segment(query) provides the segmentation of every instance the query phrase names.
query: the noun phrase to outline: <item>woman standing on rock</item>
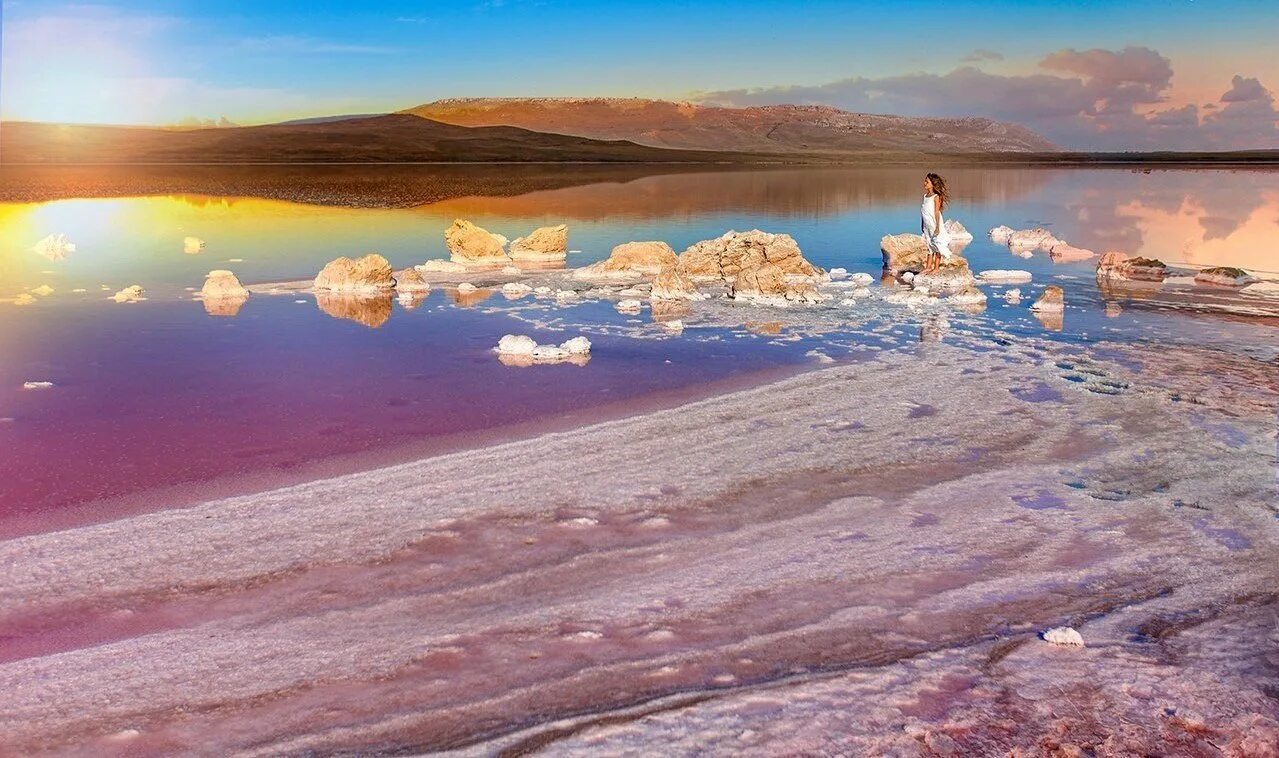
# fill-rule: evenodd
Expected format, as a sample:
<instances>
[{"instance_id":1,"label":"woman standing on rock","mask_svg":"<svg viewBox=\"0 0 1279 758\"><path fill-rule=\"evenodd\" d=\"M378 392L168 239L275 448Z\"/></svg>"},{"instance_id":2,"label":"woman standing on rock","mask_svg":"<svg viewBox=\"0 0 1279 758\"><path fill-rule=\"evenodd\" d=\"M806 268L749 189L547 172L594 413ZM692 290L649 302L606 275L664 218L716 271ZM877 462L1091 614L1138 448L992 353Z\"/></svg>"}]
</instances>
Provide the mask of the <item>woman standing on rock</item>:
<instances>
[{"instance_id":1,"label":"woman standing on rock","mask_svg":"<svg viewBox=\"0 0 1279 758\"><path fill-rule=\"evenodd\" d=\"M927 173L923 183L924 195L921 211L921 230L929 251L924 267L924 273L933 273L939 270L942 261L951 257L949 247L950 237L945 227L942 212L950 197L944 180L937 173Z\"/></svg>"}]
</instances>

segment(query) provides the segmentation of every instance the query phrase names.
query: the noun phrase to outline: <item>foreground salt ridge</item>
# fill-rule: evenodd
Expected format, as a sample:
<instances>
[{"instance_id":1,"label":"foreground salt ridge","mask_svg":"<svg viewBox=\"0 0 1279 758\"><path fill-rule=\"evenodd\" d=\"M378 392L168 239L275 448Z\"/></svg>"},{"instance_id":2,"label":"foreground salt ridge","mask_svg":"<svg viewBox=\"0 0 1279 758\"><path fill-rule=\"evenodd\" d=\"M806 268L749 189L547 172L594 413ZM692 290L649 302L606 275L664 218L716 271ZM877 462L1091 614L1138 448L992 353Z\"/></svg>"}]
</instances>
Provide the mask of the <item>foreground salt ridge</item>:
<instances>
[{"instance_id":1,"label":"foreground salt ridge","mask_svg":"<svg viewBox=\"0 0 1279 758\"><path fill-rule=\"evenodd\" d=\"M135 730L130 746L203 744L214 734L225 752L451 746L485 736L468 731L482 715L511 729L559 713L613 709L690 688L723 693L706 708L772 679L843 663L884 675L905 664L923 687L989 648L988 637L1030 635L1066 620L1103 645L1085 659L1105 671L1143 650L1119 631L1089 631L1119 611L1132 625L1245 595L1274 582L1273 421L1276 388L1232 365L1240 383L1223 396L1196 391L1202 406L1170 403L1187 376L1078 358L1058 346L1025 344L991 356L941 346L860 366L844 366L638 418L170 512L0 543L0 612L15 632L60 609L98 614L120 641L0 665L0 722L18 747L56 736L66 746ZM1159 706L1172 698L1227 731L1250 713L1274 718L1253 674L1199 667L1183 663L1187 688L1130 717L1138 744L1152 744ZM777 691L780 707L741 715L765 746L784 747L790 709L807 703ZM844 684L822 719L866 711L868 691ZM1004 659L1008 676L1044 686L1019 652ZM1048 727L1025 718L996 745L1014 745ZM890 722L946 731L934 718L890 714ZM206 607L197 620L172 625L184 603ZM681 723L702 724L704 710L690 705ZM832 728L808 736L825 746L842 733ZM1235 690L1224 705L1211 696L1221 687ZM265 711L251 705L265 695L278 704ZM1079 674L1057 662L1058 682ZM644 731L646 744L660 744L662 733Z\"/></svg>"}]
</instances>

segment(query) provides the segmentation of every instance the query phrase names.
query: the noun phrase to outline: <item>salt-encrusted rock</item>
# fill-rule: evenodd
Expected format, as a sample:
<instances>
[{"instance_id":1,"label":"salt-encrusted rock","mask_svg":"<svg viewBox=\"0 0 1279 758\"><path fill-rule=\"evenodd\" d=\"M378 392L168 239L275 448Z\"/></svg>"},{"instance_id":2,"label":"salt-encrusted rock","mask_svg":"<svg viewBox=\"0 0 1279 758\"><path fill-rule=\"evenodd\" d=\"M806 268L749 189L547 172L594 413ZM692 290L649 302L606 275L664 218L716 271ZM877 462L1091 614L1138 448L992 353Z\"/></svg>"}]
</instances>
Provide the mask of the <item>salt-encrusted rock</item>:
<instances>
[{"instance_id":1,"label":"salt-encrusted rock","mask_svg":"<svg viewBox=\"0 0 1279 758\"><path fill-rule=\"evenodd\" d=\"M1032 311L1045 312L1062 312L1064 309L1064 293L1061 287L1054 285L1050 285L1044 291L1039 298L1031 306Z\"/></svg>"},{"instance_id":2,"label":"salt-encrusted rock","mask_svg":"<svg viewBox=\"0 0 1279 758\"><path fill-rule=\"evenodd\" d=\"M959 221L952 219L944 221L944 227L948 233L952 242L964 244L970 243L974 238L972 234Z\"/></svg>"},{"instance_id":3,"label":"salt-encrusted rock","mask_svg":"<svg viewBox=\"0 0 1279 758\"><path fill-rule=\"evenodd\" d=\"M23 389L28 390L49 389L55 386L53 382L47 381L25 381L23 384Z\"/></svg>"},{"instance_id":4,"label":"salt-encrusted rock","mask_svg":"<svg viewBox=\"0 0 1279 758\"><path fill-rule=\"evenodd\" d=\"M1063 242L1059 242L1052 245L1048 251L1049 255L1054 261L1065 262L1069 262L1086 260L1094 257L1098 254L1091 250L1073 246Z\"/></svg>"},{"instance_id":5,"label":"salt-encrusted rock","mask_svg":"<svg viewBox=\"0 0 1279 758\"><path fill-rule=\"evenodd\" d=\"M553 294L553 290L548 286L542 285L534 288L534 293L538 296L547 296Z\"/></svg>"},{"instance_id":6,"label":"salt-encrusted rock","mask_svg":"<svg viewBox=\"0 0 1279 758\"><path fill-rule=\"evenodd\" d=\"M199 238L191 236L186 236L183 241L183 252L186 254L198 254L204 250L206 246L206 242Z\"/></svg>"},{"instance_id":7,"label":"salt-encrusted rock","mask_svg":"<svg viewBox=\"0 0 1279 758\"><path fill-rule=\"evenodd\" d=\"M951 295L947 298L948 302L957 305L985 305L987 302L987 296L979 289L975 285L970 285Z\"/></svg>"},{"instance_id":8,"label":"salt-encrusted rock","mask_svg":"<svg viewBox=\"0 0 1279 758\"><path fill-rule=\"evenodd\" d=\"M1243 287L1253 283L1257 280L1245 271L1234 267L1215 267L1202 270L1194 277L1195 282L1222 286Z\"/></svg>"},{"instance_id":9,"label":"salt-encrusted rock","mask_svg":"<svg viewBox=\"0 0 1279 758\"><path fill-rule=\"evenodd\" d=\"M1142 281L1162 282L1167 275L1167 266L1160 260L1138 257L1130 257L1121 252L1112 251L1103 254L1098 264L1097 273L1098 278L1106 278Z\"/></svg>"},{"instance_id":10,"label":"salt-encrusted rock","mask_svg":"<svg viewBox=\"0 0 1279 758\"><path fill-rule=\"evenodd\" d=\"M905 234L887 235L881 238L881 251L883 258L884 269L896 276L905 271L919 271L923 268L929 253L928 247L922 235L906 233Z\"/></svg>"},{"instance_id":11,"label":"salt-encrusted rock","mask_svg":"<svg viewBox=\"0 0 1279 758\"><path fill-rule=\"evenodd\" d=\"M1243 288L1242 292L1252 295L1267 297L1279 297L1279 283L1268 281L1261 281L1248 285Z\"/></svg>"},{"instance_id":12,"label":"salt-encrusted rock","mask_svg":"<svg viewBox=\"0 0 1279 758\"><path fill-rule=\"evenodd\" d=\"M843 279L849 276L847 269L840 267L828 269L828 274L831 280L835 281Z\"/></svg>"},{"instance_id":13,"label":"salt-encrusted rock","mask_svg":"<svg viewBox=\"0 0 1279 758\"><path fill-rule=\"evenodd\" d=\"M756 229L742 233L730 231L717 238L695 243L679 255L680 263L687 275L733 281L741 270L758 268L766 264L775 266L784 274L816 276L823 272L804 258L797 243L790 235L769 233Z\"/></svg>"},{"instance_id":14,"label":"salt-encrusted rock","mask_svg":"<svg viewBox=\"0 0 1279 758\"><path fill-rule=\"evenodd\" d=\"M666 331L677 334L682 332L685 329L682 320L675 319L677 320L662 321L661 325Z\"/></svg>"},{"instance_id":15,"label":"salt-encrusted rock","mask_svg":"<svg viewBox=\"0 0 1279 758\"><path fill-rule=\"evenodd\" d=\"M648 298L652 290L652 285L649 283L640 283L620 289L615 293L622 298L639 298L643 299Z\"/></svg>"},{"instance_id":16,"label":"salt-encrusted rock","mask_svg":"<svg viewBox=\"0 0 1279 758\"><path fill-rule=\"evenodd\" d=\"M326 265L314 280L314 288L318 290L358 294L360 293L371 294L393 289L395 284L390 263L382 255L370 253L358 259L343 257L337 258Z\"/></svg>"},{"instance_id":17,"label":"salt-encrusted rock","mask_svg":"<svg viewBox=\"0 0 1279 758\"><path fill-rule=\"evenodd\" d=\"M625 242L613 248L608 259L574 270L574 277L581 279L622 277L639 275L648 276L656 276L665 267L675 267L679 260L672 248L665 242L657 241Z\"/></svg>"},{"instance_id":18,"label":"salt-encrusted rock","mask_svg":"<svg viewBox=\"0 0 1279 758\"><path fill-rule=\"evenodd\" d=\"M540 227L524 237L517 238L510 244L509 255L513 260L538 261L565 261L567 250L567 226L562 224L556 226Z\"/></svg>"},{"instance_id":19,"label":"salt-encrusted rock","mask_svg":"<svg viewBox=\"0 0 1279 758\"><path fill-rule=\"evenodd\" d=\"M370 328L379 328L390 319L393 310L391 290L381 290L377 292L337 292L326 290L320 290L315 293L317 307L327 315L338 319L349 320Z\"/></svg>"},{"instance_id":20,"label":"salt-encrusted rock","mask_svg":"<svg viewBox=\"0 0 1279 758\"><path fill-rule=\"evenodd\" d=\"M631 314L638 314L642 309L642 305L641 301L634 299L624 299L616 303L615 307L619 312Z\"/></svg>"},{"instance_id":21,"label":"salt-encrusted rock","mask_svg":"<svg viewBox=\"0 0 1279 758\"><path fill-rule=\"evenodd\" d=\"M1022 296L1020 289L1009 289L1003 293L1003 299L1010 304L1016 304L1021 302Z\"/></svg>"},{"instance_id":22,"label":"salt-encrusted rock","mask_svg":"<svg viewBox=\"0 0 1279 758\"><path fill-rule=\"evenodd\" d=\"M423 278L416 268L410 267L395 273L394 277L396 290L401 293L422 293L429 292L430 288L430 284Z\"/></svg>"},{"instance_id":23,"label":"salt-encrusted rock","mask_svg":"<svg viewBox=\"0 0 1279 758\"><path fill-rule=\"evenodd\" d=\"M555 292L555 297L558 302L570 302L579 300L581 296L577 291L568 289L560 289Z\"/></svg>"},{"instance_id":24,"label":"salt-encrusted rock","mask_svg":"<svg viewBox=\"0 0 1279 758\"><path fill-rule=\"evenodd\" d=\"M430 259L414 267L420 272L457 273L464 272L468 270L465 265L450 260L440 259Z\"/></svg>"},{"instance_id":25,"label":"salt-encrusted rock","mask_svg":"<svg viewBox=\"0 0 1279 758\"><path fill-rule=\"evenodd\" d=\"M509 299L517 299L525 296L529 294L533 291L530 286L521 282L507 282L501 288L502 294Z\"/></svg>"},{"instance_id":26,"label":"salt-encrusted rock","mask_svg":"<svg viewBox=\"0 0 1279 758\"><path fill-rule=\"evenodd\" d=\"M30 290L31 293L42 297L46 297L54 293L55 290L50 286L46 284L43 284Z\"/></svg>"},{"instance_id":27,"label":"salt-encrusted rock","mask_svg":"<svg viewBox=\"0 0 1279 758\"><path fill-rule=\"evenodd\" d=\"M849 278L857 287L867 287L875 281L874 277L867 273L860 272L852 274Z\"/></svg>"},{"instance_id":28,"label":"salt-encrusted rock","mask_svg":"<svg viewBox=\"0 0 1279 758\"><path fill-rule=\"evenodd\" d=\"M470 293L475 292L478 288L473 284L469 282L463 282L458 284L456 288L458 292L465 293Z\"/></svg>"},{"instance_id":29,"label":"salt-encrusted rock","mask_svg":"<svg viewBox=\"0 0 1279 758\"><path fill-rule=\"evenodd\" d=\"M1047 630L1042 636L1045 641L1055 645L1063 646L1084 647L1085 645L1083 638L1078 631L1071 627L1058 627Z\"/></svg>"},{"instance_id":30,"label":"salt-encrusted rock","mask_svg":"<svg viewBox=\"0 0 1279 758\"><path fill-rule=\"evenodd\" d=\"M144 289L139 285L131 285L119 291L113 295L111 299L118 303L129 302L136 302L144 299Z\"/></svg>"},{"instance_id":31,"label":"salt-encrusted rock","mask_svg":"<svg viewBox=\"0 0 1279 758\"><path fill-rule=\"evenodd\" d=\"M497 352L514 355L531 355L537 346L536 341L525 335L512 335L508 334L501 338L497 347Z\"/></svg>"},{"instance_id":32,"label":"salt-encrusted rock","mask_svg":"<svg viewBox=\"0 0 1279 758\"><path fill-rule=\"evenodd\" d=\"M1023 270L1009 270L998 269L994 270L986 270L982 271L978 274L978 278L987 283L1026 283L1031 281L1032 277L1031 273Z\"/></svg>"},{"instance_id":33,"label":"salt-encrusted rock","mask_svg":"<svg viewBox=\"0 0 1279 758\"><path fill-rule=\"evenodd\" d=\"M1115 277L1120 275L1120 269L1123 263L1129 259L1128 255L1122 252L1116 251L1108 251L1103 254L1098 262L1096 272L1098 277Z\"/></svg>"},{"instance_id":34,"label":"salt-encrusted rock","mask_svg":"<svg viewBox=\"0 0 1279 758\"><path fill-rule=\"evenodd\" d=\"M583 355L589 353L592 346L589 340L584 336L578 336L561 343L560 347L571 355Z\"/></svg>"},{"instance_id":35,"label":"salt-encrusted rock","mask_svg":"<svg viewBox=\"0 0 1279 758\"><path fill-rule=\"evenodd\" d=\"M920 272L915 274L911 281L911 286L917 289L924 288L931 292L939 294L954 293L972 286L976 281L970 270L966 259L957 255L953 255L948 259L944 259L937 271L929 273Z\"/></svg>"},{"instance_id":36,"label":"salt-encrusted rock","mask_svg":"<svg viewBox=\"0 0 1279 758\"><path fill-rule=\"evenodd\" d=\"M1011 236L1015 230L1005 225L1001 225L991 229L988 233L991 240L997 244L1007 245Z\"/></svg>"},{"instance_id":37,"label":"salt-encrusted rock","mask_svg":"<svg viewBox=\"0 0 1279 758\"><path fill-rule=\"evenodd\" d=\"M1008 247L1015 249L1036 249L1047 251L1057 244L1064 244L1064 241L1057 238L1049 230L1042 228L1029 229L1014 231L1008 238Z\"/></svg>"},{"instance_id":38,"label":"salt-encrusted rock","mask_svg":"<svg viewBox=\"0 0 1279 758\"><path fill-rule=\"evenodd\" d=\"M890 292L883 297L883 301L893 304L915 307L937 304L938 300L930 295L927 289L903 289Z\"/></svg>"},{"instance_id":39,"label":"salt-encrusted rock","mask_svg":"<svg viewBox=\"0 0 1279 758\"><path fill-rule=\"evenodd\" d=\"M508 240L504 236L490 232L466 220L456 219L444 234L446 245L453 261L469 266L481 266L504 265L510 261L505 250Z\"/></svg>"},{"instance_id":40,"label":"salt-encrusted rock","mask_svg":"<svg viewBox=\"0 0 1279 758\"><path fill-rule=\"evenodd\" d=\"M809 282L800 277L790 280L780 267L766 263L759 266L743 268L739 270L732 283L729 294L730 298L774 305L785 305L790 303L805 304L814 304L822 302L827 299Z\"/></svg>"},{"instance_id":41,"label":"salt-encrusted rock","mask_svg":"<svg viewBox=\"0 0 1279 758\"><path fill-rule=\"evenodd\" d=\"M235 275L230 270L214 270L209 272L200 291L200 297L206 299L229 298L247 298L249 294L248 290L244 288Z\"/></svg>"},{"instance_id":42,"label":"salt-encrusted rock","mask_svg":"<svg viewBox=\"0 0 1279 758\"><path fill-rule=\"evenodd\" d=\"M49 235L39 241L32 247L32 251L51 261L61 261L76 250L76 245L68 240L65 234L58 233Z\"/></svg>"},{"instance_id":43,"label":"salt-encrusted rock","mask_svg":"<svg viewBox=\"0 0 1279 758\"><path fill-rule=\"evenodd\" d=\"M679 265L663 267L653 281L650 295L650 299L665 300L702 300L705 296L699 292L692 279L683 272Z\"/></svg>"}]
</instances>

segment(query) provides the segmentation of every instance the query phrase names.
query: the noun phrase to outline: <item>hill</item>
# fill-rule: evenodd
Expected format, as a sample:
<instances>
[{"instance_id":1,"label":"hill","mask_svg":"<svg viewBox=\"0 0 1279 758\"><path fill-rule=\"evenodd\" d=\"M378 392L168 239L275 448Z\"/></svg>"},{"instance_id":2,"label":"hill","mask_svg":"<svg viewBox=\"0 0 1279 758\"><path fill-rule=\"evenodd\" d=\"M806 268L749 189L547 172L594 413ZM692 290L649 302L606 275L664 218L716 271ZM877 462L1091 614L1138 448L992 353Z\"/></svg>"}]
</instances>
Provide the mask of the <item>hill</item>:
<instances>
[{"instance_id":1,"label":"hill","mask_svg":"<svg viewBox=\"0 0 1279 758\"><path fill-rule=\"evenodd\" d=\"M364 118L261 126L187 130L140 127L65 125L9 121L0 126L0 161L7 163L192 163L453 162L717 162L730 157L717 153L663 149L616 140L611 141L537 132L515 127L470 127L446 124L412 115L394 114Z\"/></svg>"},{"instance_id":2,"label":"hill","mask_svg":"<svg viewBox=\"0 0 1279 758\"><path fill-rule=\"evenodd\" d=\"M924 118L854 113L823 106L782 105L742 108L730 108L635 98L460 98L437 101L401 111L445 123L466 126L515 126L537 131L609 140L622 139L654 147L781 154L819 154L875 152L944 153L993 153L1056 152L1057 146L1026 127L982 118Z\"/></svg>"}]
</instances>

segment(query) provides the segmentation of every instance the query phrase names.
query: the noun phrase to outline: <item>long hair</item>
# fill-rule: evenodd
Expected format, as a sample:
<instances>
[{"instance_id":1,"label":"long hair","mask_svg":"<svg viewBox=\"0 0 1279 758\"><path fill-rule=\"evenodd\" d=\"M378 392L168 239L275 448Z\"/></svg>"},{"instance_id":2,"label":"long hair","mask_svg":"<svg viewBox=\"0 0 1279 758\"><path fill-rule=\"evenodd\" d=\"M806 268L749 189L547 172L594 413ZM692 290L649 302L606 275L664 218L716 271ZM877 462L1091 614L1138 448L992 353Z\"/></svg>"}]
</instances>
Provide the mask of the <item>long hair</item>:
<instances>
[{"instance_id":1,"label":"long hair","mask_svg":"<svg viewBox=\"0 0 1279 758\"><path fill-rule=\"evenodd\" d=\"M950 195L944 179L938 173L929 173L925 176L930 182L934 192L940 199L940 207L943 211L949 203Z\"/></svg>"}]
</instances>

